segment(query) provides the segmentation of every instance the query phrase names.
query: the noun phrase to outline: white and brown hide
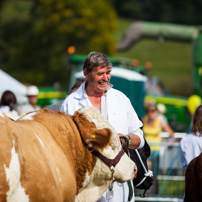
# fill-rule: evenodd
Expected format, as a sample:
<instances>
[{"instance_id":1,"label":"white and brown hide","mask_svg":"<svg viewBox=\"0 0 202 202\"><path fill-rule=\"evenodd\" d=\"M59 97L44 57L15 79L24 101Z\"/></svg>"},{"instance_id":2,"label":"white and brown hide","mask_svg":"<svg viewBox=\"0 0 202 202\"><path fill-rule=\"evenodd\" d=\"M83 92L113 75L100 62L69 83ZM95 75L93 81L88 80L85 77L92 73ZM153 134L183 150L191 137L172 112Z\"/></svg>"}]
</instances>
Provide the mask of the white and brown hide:
<instances>
[{"instance_id":1,"label":"white and brown hide","mask_svg":"<svg viewBox=\"0 0 202 202\"><path fill-rule=\"evenodd\" d=\"M120 141L117 134L107 121L96 111L90 107L86 107L79 110L72 116L66 114L61 112L44 109L29 113L16 121L12 121L3 114L0 114L0 202L6 201L11 202L71 202L75 201L90 202L98 200L112 181L112 174L108 166L95 156L87 149L86 145L90 146L99 151L106 157L111 159L115 158L121 149ZM134 177L134 172L135 164L124 154L117 165L114 169L113 180L121 182L128 181Z\"/></svg>"}]
</instances>

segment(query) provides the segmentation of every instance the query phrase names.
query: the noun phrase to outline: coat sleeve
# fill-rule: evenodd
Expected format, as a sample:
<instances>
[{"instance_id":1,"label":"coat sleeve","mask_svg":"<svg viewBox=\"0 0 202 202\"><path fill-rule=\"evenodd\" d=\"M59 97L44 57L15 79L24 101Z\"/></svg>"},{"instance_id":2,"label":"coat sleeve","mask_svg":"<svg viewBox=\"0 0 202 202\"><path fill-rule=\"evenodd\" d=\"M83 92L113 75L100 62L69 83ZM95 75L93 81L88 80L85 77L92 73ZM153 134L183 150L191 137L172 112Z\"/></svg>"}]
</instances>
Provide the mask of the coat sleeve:
<instances>
[{"instance_id":1,"label":"coat sleeve","mask_svg":"<svg viewBox=\"0 0 202 202\"><path fill-rule=\"evenodd\" d=\"M143 125L143 124L140 120L137 114L130 103L128 112L129 114L129 130L130 134L134 134L138 136L139 136L139 137L141 141L139 146L138 149L142 148L144 146L145 142L142 129L141 129Z\"/></svg>"},{"instance_id":2,"label":"coat sleeve","mask_svg":"<svg viewBox=\"0 0 202 202\"><path fill-rule=\"evenodd\" d=\"M117 132L126 135L130 135L134 134L140 137L141 142L139 146L140 149L144 146L144 142L143 133L141 129L142 125L143 125L141 121L139 119L128 97L120 91L113 89L112 88L109 92L107 99L108 115L108 120L110 124L114 127Z\"/></svg>"},{"instance_id":3,"label":"coat sleeve","mask_svg":"<svg viewBox=\"0 0 202 202\"><path fill-rule=\"evenodd\" d=\"M73 115L76 110L75 109L76 101L75 103L72 99L72 96L70 95L66 97L66 98L62 104L60 110L61 111L65 112L67 114Z\"/></svg>"},{"instance_id":4,"label":"coat sleeve","mask_svg":"<svg viewBox=\"0 0 202 202\"><path fill-rule=\"evenodd\" d=\"M60 111L65 112L67 115L68 113L67 101L67 97L63 102L61 106Z\"/></svg>"}]
</instances>

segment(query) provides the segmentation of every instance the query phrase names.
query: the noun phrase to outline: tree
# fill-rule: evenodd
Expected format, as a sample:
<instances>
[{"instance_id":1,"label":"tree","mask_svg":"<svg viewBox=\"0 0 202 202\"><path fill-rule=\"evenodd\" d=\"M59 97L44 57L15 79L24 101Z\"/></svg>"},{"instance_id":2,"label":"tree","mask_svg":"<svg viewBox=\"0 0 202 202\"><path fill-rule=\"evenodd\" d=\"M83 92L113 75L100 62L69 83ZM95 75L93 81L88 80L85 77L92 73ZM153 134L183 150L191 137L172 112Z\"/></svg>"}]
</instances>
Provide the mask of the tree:
<instances>
[{"instance_id":1,"label":"tree","mask_svg":"<svg viewBox=\"0 0 202 202\"><path fill-rule=\"evenodd\" d=\"M114 0L114 5L117 12L120 17L129 18L135 20L148 21L161 22L181 24L194 25L201 25L202 21L201 9L202 5L202 1L200 0L177 0L179 1L173 0L149 0L151 1L145 0Z\"/></svg>"},{"instance_id":2,"label":"tree","mask_svg":"<svg viewBox=\"0 0 202 202\"><path fill-rule=\"evenodd\" d=\"M67 83L67 74L65 73L64 62L66 55L66 51L69 46L72 45L76 47L76 52L86 54L93 50L103 52L111 56L115 50L115 42L112 33L116 26L116 16L114 11L110 5L103 0L93 1L89 4L87 0L76 0L78 1L71 0L65 1L67 0L37 0L34 4L31 16L30 30L25 41L23 52L24 57L22 63L25 64L28 69L33 70L38 74L37 79L39 80L34 83L49 85L55 81L63 81Z\"/></svg>"},{"instance_id":3,"label":"tree","mask_svg":"<svg viewBox=\"0 0 202 202\"><path fill-rule=\"evenodd\" d=\"M19 55L19 53L21 49L23 43L22 43L27 25L29 21L28 15L32 2L30 1L25 1L7 0L9 1L2 0L0 4L0 68L7 72L13 76L15 76L16 67L17 63L16 65L15 55Z\"/></svg>"},{"instance_id":4,"label":"tree","mask_svg":"<svg viewBox=\"0 0 202 202\"><path fill-rule=\"evenodd\" d=\"M104 0L91 1L85 0L76 0L78 1L70 0L34 0L29 17L29 22L24 24L22 32L23 32L19 50L10 56L12 57L9 64L12 71L16 78L21 80L24 82L33 83L37 85L51 85L58 80L61 83L69 83L66 80L68 75L64 67L64 62L67 55L66 51L69 46L72 45L76 47L76 53L88 54L91 51L98 51L106 53L108 55L112 55L115 51L115 41L113 37L113 32L116 28L116 14L110 3ZM15 37L14 30L13 33L13 38Z\"/></svg>"}]
</instances>

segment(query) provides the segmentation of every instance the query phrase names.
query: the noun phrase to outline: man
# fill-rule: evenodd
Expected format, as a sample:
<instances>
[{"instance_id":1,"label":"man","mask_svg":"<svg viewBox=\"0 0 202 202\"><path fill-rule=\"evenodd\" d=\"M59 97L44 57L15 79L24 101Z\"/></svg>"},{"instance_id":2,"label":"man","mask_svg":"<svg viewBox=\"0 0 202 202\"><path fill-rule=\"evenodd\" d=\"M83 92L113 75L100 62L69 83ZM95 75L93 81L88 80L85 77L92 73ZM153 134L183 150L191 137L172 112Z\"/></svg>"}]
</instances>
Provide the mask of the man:
<instances>
[{"instance_id":1,"label":"man","mask_svg":"<svg viewBox=\"0 0 202 202\"><path fill-rule=\"evenodd\" d=\"M37 87L32 85L33 86L29 86L27 89L27 93L28 101L29 103L25 105L24 104L21 108L22 113L25 114L31 111L39 110L40 108L40 107L36 105L37 101L37 97L39 93L39 91Z\"/></svg>"},{"instance_id":2,"label":"man","mask_svg":"<svg viewBox=\"0 0 202 202\"><path fill-rule=\"evenodd\" d=\"M142 127L142 123L139 119L128 98L121 92L112 88L112 86L109 82L111 77L112 64L104 53L92 52L84 59L83 71L86 78L86 81L80 86L78 90L68 96L63 103L60 109L68 114L73 114L77 110L87 105L92 106L100 112L109 122L115 129L120 136L125 136L129 139L130 143L129 148L134 149L143 147L144 143L143 133L140 127ZM100 202L110 201L111 202L124 202L128 201L129 190L127 182L122 184L115 182L112 191L108 189L103 195L99 201ZM134 201L134 193L133 197L131 201Z\"/></svg>"}]
</instances>

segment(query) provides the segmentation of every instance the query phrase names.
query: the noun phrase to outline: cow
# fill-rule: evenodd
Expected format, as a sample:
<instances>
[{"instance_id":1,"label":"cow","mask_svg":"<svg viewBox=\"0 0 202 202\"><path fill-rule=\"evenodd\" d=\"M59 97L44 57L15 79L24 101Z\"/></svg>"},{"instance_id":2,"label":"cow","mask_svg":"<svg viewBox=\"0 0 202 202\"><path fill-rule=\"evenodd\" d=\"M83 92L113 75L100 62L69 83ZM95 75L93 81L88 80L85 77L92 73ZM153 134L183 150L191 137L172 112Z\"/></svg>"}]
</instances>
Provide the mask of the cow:
<instances>
[{"instance_id":1,"label":"cow","mask_svg":"<svg viewBox=\"0 0 202 202\"><path fill-rule=\"evenodd\" d=\"M100 113L91 107L84 107L74 113L74 115L68 115L62 112L46 109L30 112L25 115L16 121L12 121L2 113L0 115L0 179L0 202L6 201L13 202L48 202L52 201L63 202L92 202L98 200L109 186L115 181L122 183L129 180L133 179L137 172L137 168L135 164L122 150L119 138L115 130L104 118Z\"/></svg>"},{"instance_id":2,"label":"cow","mask_svg":"<svg viewBox=\"0 0 202 202\"><path fill-rule=\"evenodd\" d=\"M184 201L187 202L197 202L201 201L202 195L202 153L200 153L200 155L196 157L188 164L185 175L185 196Z\"/></svg>"}]
</instances>

